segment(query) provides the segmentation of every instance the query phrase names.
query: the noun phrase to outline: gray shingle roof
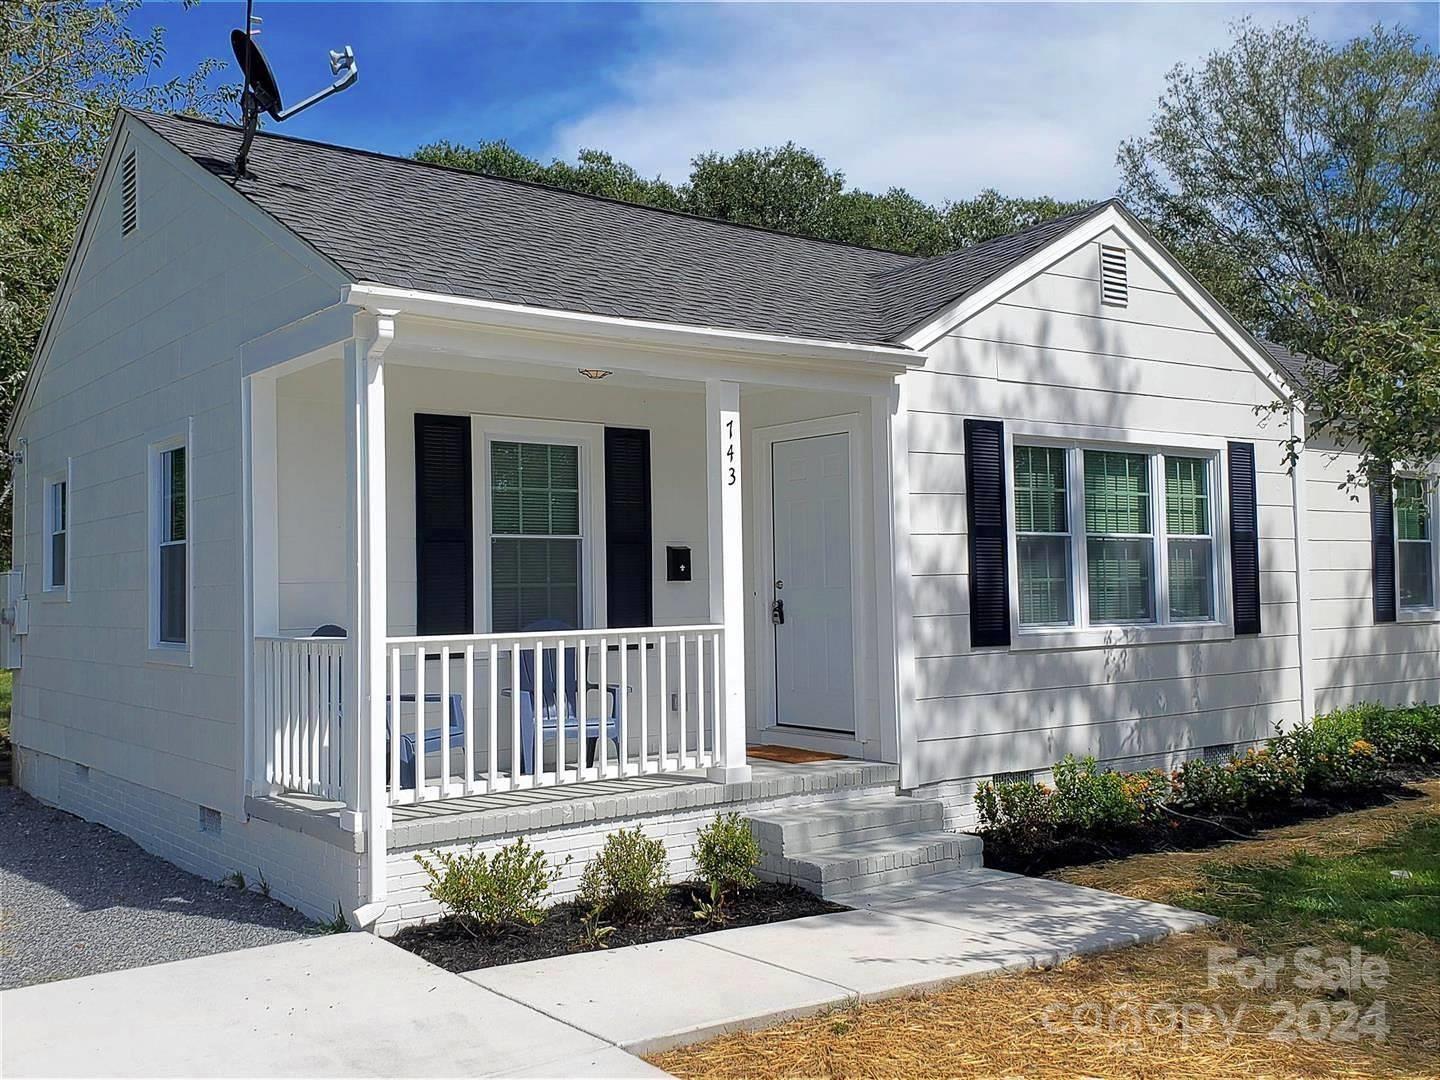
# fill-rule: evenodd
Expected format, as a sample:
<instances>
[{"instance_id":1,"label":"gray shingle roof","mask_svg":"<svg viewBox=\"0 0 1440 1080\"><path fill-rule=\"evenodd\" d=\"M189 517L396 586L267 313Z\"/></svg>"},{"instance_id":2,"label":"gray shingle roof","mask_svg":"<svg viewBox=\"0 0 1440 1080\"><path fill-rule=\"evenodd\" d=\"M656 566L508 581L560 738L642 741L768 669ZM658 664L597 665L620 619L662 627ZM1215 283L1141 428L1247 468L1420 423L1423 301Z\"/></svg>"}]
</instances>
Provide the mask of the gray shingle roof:
<instances>
[{"instance_id":1,"label":"gray shingle roof","mask_svg":"<svg viewBox=\"0 0 1440 1080\"><path fill-rule=\"evenodd\" d=\"M358 281L560 310L863 344L893 343L912 326L976 289L1107 204L956 252L928 259L809 239L331 145L262 133L255 137L246 177L232 186ZM137 111L135 117L202 167L230 181L240 134L233 126Z\"/></svg>"}]
</instances>

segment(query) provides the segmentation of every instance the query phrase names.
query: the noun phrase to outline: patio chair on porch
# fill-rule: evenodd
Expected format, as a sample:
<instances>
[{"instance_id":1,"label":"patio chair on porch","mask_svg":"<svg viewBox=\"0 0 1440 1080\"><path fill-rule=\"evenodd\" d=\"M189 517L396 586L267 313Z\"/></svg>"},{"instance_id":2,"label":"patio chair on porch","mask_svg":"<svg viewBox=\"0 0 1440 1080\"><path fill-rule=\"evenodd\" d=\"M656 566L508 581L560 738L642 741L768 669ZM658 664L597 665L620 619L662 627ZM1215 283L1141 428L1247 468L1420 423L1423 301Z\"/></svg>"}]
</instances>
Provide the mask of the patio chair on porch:
<instances>
[{"instance_id":1,"label":"patio chair on porch","mask_svg":"<svg viewBox=\"0 0 1440 1080\"><path fill-rule=\"evenodd\" d=\"M584 700L577 671L577 648L568 646L565 651L563 688L558 686L555 650L542 650L540 739L557 745L557 759L563 754L563 746L578 735ZM536 719L534 650L521 651L519 692L520 696L521 774L534 775L535 727ZM608 709L604 721L604 738L619 746L619 696L623 686L619 684L609 684L604 691ZM602 736L602 719L598 716L585 716L586 766L593 766L599 740ZM545 619L527 626L521 633L543 633L575 629L558 620ZM586 681L584 693L600 689L599 685ZM558 742L562 732L566 743Z\"/></svg>"},{"instance_id":2,"label":"patio chair on porch","mask_svg":"<svg viewBox=\"0 0 1440 1080\"><path fill-rule=\"evenodd\" d=\"M400 788L414 788L416 784L416 733L411 731L401 733L399 752ZM449 741L451 749L460 749L463 754L465 719L463 696L452 692L449 696ZM335 624L325 624L311 633L310 638L348 638L347 629ZM426 727L424 752L428 754L441 752L441 729ZM385 715L386 723L386 756L388 780L390 740L393 736L390 727L390 696L387 694ZM438 704L442 701L439 693L426 693L425 704ZM402 693L399 698L402 703L416 703L416 695Z\"/></svg>"}]
</instances>

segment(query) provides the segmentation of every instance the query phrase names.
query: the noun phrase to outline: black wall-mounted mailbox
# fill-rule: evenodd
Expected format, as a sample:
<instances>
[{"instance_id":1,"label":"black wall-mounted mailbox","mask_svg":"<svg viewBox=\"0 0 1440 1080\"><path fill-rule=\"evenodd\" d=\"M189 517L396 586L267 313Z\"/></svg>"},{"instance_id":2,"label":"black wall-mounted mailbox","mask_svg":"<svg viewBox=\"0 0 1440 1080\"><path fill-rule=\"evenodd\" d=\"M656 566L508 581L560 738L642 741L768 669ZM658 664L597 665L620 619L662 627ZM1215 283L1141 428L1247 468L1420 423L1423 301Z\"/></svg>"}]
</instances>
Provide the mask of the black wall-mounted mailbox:
<instances>
[{"instance_id":1,"label":"black wall-mounted mailbox","mask_svg":"<svg viewBox=\"0 0 1440 1080\"><path fill-rule=\"evenodd\" d=\"M691 549L687 546L667 546L666 550L667 562L667 581L674 582L687 582L692 580Z\"/></svg>"}]
</instances>

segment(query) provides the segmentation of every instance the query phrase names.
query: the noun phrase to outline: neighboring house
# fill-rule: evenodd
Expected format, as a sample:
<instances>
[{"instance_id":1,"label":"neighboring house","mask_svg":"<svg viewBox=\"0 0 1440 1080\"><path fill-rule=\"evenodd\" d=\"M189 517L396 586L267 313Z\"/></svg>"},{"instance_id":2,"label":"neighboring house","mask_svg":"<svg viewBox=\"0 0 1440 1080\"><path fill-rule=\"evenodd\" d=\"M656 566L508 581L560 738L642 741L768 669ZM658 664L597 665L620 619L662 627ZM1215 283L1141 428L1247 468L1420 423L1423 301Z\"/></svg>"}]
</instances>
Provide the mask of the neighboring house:
<instances>
[{"instance_id":1,"label":"neighboring house","mask_svg":"<svg viewBox=\"0 0 1440 1080\"><path fill-rule=\"evenodd\" d=\"M797 814L858 795L919 800L913 828L964 827L976 782L1043 769L1069 752L1137 766L1252 742L1351 698L1440 698L1433 516L1376 517L1332 489L1333 467L1314 451L1291 477L1279 444L1304 418L1261 417L1256 408L1293 392L1283 364L1233 320L1115 201L950 255L922 259L795 237L273 135L257 136L245 179L233 179L237 130L189 119L122 113L8 437L17 465L14 736L20 784L42 799L116 827L180 864L216 877L236 868L298 908L388 930L431 915L414 852L524 835L568 865L562 891L607 829L632 822L664 836L681 873L696 828L720 809ZM830 753L846 761L790 766L760 758L766 745ZM912 858L899 840L867 863L872 881ZM776 851L766 869L806 879Z\"/></svg>"}]
</instances>

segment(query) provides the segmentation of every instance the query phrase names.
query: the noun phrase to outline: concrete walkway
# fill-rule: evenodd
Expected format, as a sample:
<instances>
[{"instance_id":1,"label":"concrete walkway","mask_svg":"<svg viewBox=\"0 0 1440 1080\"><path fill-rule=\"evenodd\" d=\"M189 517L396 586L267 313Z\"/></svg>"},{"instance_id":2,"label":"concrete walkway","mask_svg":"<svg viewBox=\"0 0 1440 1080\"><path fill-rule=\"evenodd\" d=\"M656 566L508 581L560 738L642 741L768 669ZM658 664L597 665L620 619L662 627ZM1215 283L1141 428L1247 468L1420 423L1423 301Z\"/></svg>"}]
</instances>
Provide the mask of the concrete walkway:
<instances>
[{"instance_id":1,"label":"concrete walkway","mask_svg":"<svg viewBox=\"0 0 1440 1080\"><path fill-rule=\"evenodd\" d=\"M844 899L857 910L773 924L733 929L680 940L563 957L472 972L462 977L638 1055L652 1053L742 1028L758 1028L856 1000L871 1000L1000 972L1052 966L1071 957L1151 941L1214 923L1212 916L1047 880L981 870L955 872Z\"/></svg>"},{"instance_id":2,"label":"concrete walkway","mask_svg":"<svg viewBox=\"0 0 1440 1080\"><path fill-rule=\"evenodd\" d=\"M853 911L453 975L367 934L326 937L14 990L0 995L0 1076L420 1076L663 1077L634 1054L654 1052L739 1028L755 1028L859 999L868 1000L1003 971L1049 966L1075 955L1149 941L1213 922L1209 916L1051 881L980 870L941 875L849 898Z\"/></svg>"}]
</instances>

